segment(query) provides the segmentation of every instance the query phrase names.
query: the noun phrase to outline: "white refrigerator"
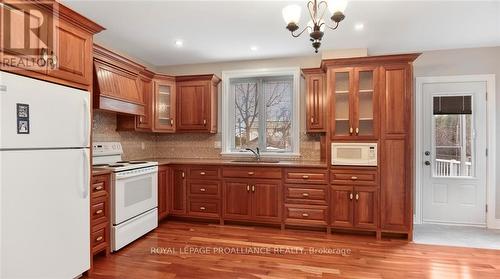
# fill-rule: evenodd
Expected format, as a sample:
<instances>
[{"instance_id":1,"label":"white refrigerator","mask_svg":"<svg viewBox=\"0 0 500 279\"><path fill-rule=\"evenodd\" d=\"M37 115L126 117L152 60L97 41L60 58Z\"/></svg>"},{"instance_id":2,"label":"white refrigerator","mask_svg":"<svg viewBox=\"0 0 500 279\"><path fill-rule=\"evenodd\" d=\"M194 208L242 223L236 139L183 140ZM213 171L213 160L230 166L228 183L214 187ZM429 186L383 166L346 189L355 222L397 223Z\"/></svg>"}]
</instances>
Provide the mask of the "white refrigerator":
<instances>
[{"instance_id":1,"label":"white refrigerator","mask_svg":"<svg viewBox=\"0 0 500 279\"><path fill-rule=\"evenodd\" d=\"M4 72L0 72L0 247L0 278L36 278L67 279L76 277L90 268L90 223L89 194L91 170L90 165L90 115L89 92L75 89Z\"/></svg>"}]
</instances>

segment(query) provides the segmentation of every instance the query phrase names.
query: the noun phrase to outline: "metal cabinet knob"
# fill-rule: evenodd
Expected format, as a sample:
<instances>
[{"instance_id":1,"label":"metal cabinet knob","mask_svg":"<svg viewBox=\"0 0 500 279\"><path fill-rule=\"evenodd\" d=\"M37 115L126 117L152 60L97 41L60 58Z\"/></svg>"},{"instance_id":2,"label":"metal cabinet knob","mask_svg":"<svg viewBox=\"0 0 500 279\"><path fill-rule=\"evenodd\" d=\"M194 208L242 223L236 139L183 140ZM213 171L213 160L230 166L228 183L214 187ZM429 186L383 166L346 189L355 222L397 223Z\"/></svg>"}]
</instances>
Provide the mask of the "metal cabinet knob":
<instances>
[{"instance_id":1,"label":"metal cabinet knob","mask_svg":"<svg viewBox=\"0 0 500 279\"><path fill-rule=\"evenodd\" d=\"M310 215L307 213L303 213L302 216L304 217L308 217Z\"/></svg>"},{"instance_id":2,"label":"metal cabinet knob","mask_svg":"<svg viewBox=\"0 0 500 279\"><path fill-rule=\"evenodd\" d=\"M103 238L104 237L101 236L97 237L95 241L98 241L96 242L103 240Z\"/></svg>"},{"instance_id":3,"label":"metal cabinet knob","mask_svg":"<svg viewBox=\"0 0 500 279\"><path fill-rule=\"evenodd\" d=\"M103 212L103 210L99 209L101 210L97 210L95 213L96 215L104 213Z\"/></svg>"},{"instance_id":4,"label":"metal cabinet knob","mask_svg":"<svg viewBox=\"0 0 500 279\"><path fill-rule=\"evenodd\" d=\"M256 173L252 172L248 172L248 175L254 175Z\"/></svg>"},{"instance_id":5,"label":"metal cabinet knob","mask_svg":"<svg viewBox=\"0 0 500 279\"><path fill-rule=\"evenodd\" d=\"M353 200L353 193L350 193L349 196L350 200Z\"/></svg>"},{"instance_id":6,"label":"metal cabinet knob","mask_svg":"<svg viewBox=\"0 0 500 279\"><path fill-rule=\"evenodd\" d=\"M201 206L200 209L201 210L203 211L207 209L205 207Z\"/></svg>"},{"instance_id":7,"label":"metal cabinet knob","mask_svg":"<svg viewBox=\"0 0 500 279\"><path fill-rule=\"evenodd\" d=\"M202 192L205 192L207 190L204 188L200 188L201 193Z\"/></svg>"},{"instance_id":8,"label":"metal cabinet knob","mask_svg":"<svg viewBox=\"0 0 500 279\"><path fill-rule=\"evenodd\" d=\"M103 189L103 186L98 186L94 189L97 191L99 191Z\"/></svg>"},{"instance_id":9,"label":"metal cabinet knob","mask_svg":"<svg viewBox=\"0 0 500 279\"><path fill-rule=\"evenodd\" d=\"M351 180L357 180L359 178L355 176L353 176L352 175Z\"/></svg>"},{"instance_id":10,"label":"metal cabinet knob","mask_svg":"<svg viewBox=\"0 0 500 279\"><path fill-rule=\"evenodd\" d=\"M307 175L303 175L302 178L305 179L309 179L309 176Z\"/></svg>"},{"instance_id":11,"label":"metal cabinet knob","mask_svg":"<svg viewBox=\"0 0 500 279\"><path fill-rule=\"evenodd\" d=\"M302 193L302 196L305 197L309 197L309 193Z\"/></svg>"},{"instance_id":12,"label":"metal cabinet knob","mask_svg":"<svg viewBox=\"0 0 500 279\"><path fill-rule=\"evenodd\" d=\"M427 166L431 165L430 161L425 161L424 165L425 164Z\"/></svg>"},{"instance_id":13,"label":"metal cabinet knob","mask_svg":"<svg viewBox=\"0 0 500 279\"><path fill-rule=\"evenodd\" d=\"M206 173L202 171L201 173L200 171L200 175L205 175Z\"/></svg>"}]
</instances>

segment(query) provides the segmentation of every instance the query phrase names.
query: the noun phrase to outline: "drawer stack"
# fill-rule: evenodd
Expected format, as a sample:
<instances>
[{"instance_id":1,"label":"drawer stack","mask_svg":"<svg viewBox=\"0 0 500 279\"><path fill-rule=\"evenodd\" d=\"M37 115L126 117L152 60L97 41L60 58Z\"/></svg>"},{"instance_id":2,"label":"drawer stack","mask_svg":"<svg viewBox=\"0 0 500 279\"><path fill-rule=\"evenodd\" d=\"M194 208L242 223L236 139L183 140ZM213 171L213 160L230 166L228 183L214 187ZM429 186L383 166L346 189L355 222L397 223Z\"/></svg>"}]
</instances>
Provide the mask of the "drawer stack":
<instances>
[{"instance_id":1,"label":"drawer stack","mask_svg":"<svg viewBox=\"0 0 500 279\"><path fill-rule=\"evenodd\" d=\"M284 197L285 203L284 207L285 215L285 225L291 225L318 226L325 227L328 225L328 174L327 170L319 169L300 169L290 168L284 170L285 180L285 186Z\"/></svg>"},{"instance_id":2,"label":"drawer stack","mask_svg":"<svg viewBox=\"0 0 500 279\"><path fill-rule=\"evenodd\" d=\"M109 254L110 246L109 232L110 216L109 189L110 185L110 177L109 173L104 175L98 175L92 177L90 200L90 218L91 222L90 239L91 250L92 256L104 251L106 255Z\"/></svg>"},{"instance_id":3,"label":"drawer stack","mask_svg":"<svg viewBox=\"0 0 500 279\"><path fill-rule=\"evenodd\" d=\"M219 219L221 215L221 193L220 172L220 168L215 166L201 166L199 167L195 166L188 169L187 194L187 211L189 216L198 217L203 217Z\"/></svg>"}]
</instances>

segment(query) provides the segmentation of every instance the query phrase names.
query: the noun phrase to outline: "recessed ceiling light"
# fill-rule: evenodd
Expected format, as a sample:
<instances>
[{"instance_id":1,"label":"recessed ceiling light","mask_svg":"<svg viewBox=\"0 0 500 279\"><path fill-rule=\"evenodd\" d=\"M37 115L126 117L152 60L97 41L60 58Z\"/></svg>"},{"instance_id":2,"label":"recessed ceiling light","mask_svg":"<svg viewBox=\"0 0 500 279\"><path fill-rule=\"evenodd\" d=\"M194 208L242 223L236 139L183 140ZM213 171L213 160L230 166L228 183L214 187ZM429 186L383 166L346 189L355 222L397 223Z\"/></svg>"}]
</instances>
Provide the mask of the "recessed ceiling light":
<instances>
[{"instance_id":1,"label":"recessed ceiling light","mask_svg":"<svg viewBox=\"0 0 500 279\"><path fill-rule=\"evenodd\" d=\"M181 40L177 40L176 39L175 44L177 47L182 47L183 45L183 41Z\"/></svg>"},{"instance_id":2,"label":"recessed ceiling light","mask_svg":"<svg viewBox=\"0 0 500 279\"><path fill-rule=\"evenodd\" d=\"M354 27L356 31L360 31L364 29L364 25L363 23L359 23L354 26Z\"/></svg>"},{"instance_id":3,"label":"recessed ceiling light","mask_svg":"<svg viewBox=\"0 0 500 279\"><path fill-rule=\"evenodd\" d=\"M258 49L258 47L256 46L251 46L250 49L252 51L257 51Z\"/></svg>"}]
</instances>

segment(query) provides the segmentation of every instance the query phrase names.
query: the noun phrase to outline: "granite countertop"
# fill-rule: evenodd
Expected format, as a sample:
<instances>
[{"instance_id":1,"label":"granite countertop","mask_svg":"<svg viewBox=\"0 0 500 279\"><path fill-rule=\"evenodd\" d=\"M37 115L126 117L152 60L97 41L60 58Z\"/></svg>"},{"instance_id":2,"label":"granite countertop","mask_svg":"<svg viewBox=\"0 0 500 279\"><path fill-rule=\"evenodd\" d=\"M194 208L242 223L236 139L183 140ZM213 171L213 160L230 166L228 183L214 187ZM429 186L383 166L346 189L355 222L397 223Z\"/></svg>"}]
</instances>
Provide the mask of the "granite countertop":
<instances>
[{"instance_id":1,"label":"granite countertop","mask_svg":"<svg viewBox=\"0 0 500 279\"><path fill-rule=\"evenodd\" d=\"M328 165L326 161L304 160L280 160L277 162L254 162L250 161L238 162L234 162L234 160L242 160L238 158L230 159L210 159L188 158L143 158L139 160L152 161L156 161L160 165L173 165L178 164L201 165L215 165L238 166L264 166L269 167L273 166L280 167L293 167L316 168L327 168ZM267 159L261 159L265 161Z\"/></svg>"}]
</instances>

